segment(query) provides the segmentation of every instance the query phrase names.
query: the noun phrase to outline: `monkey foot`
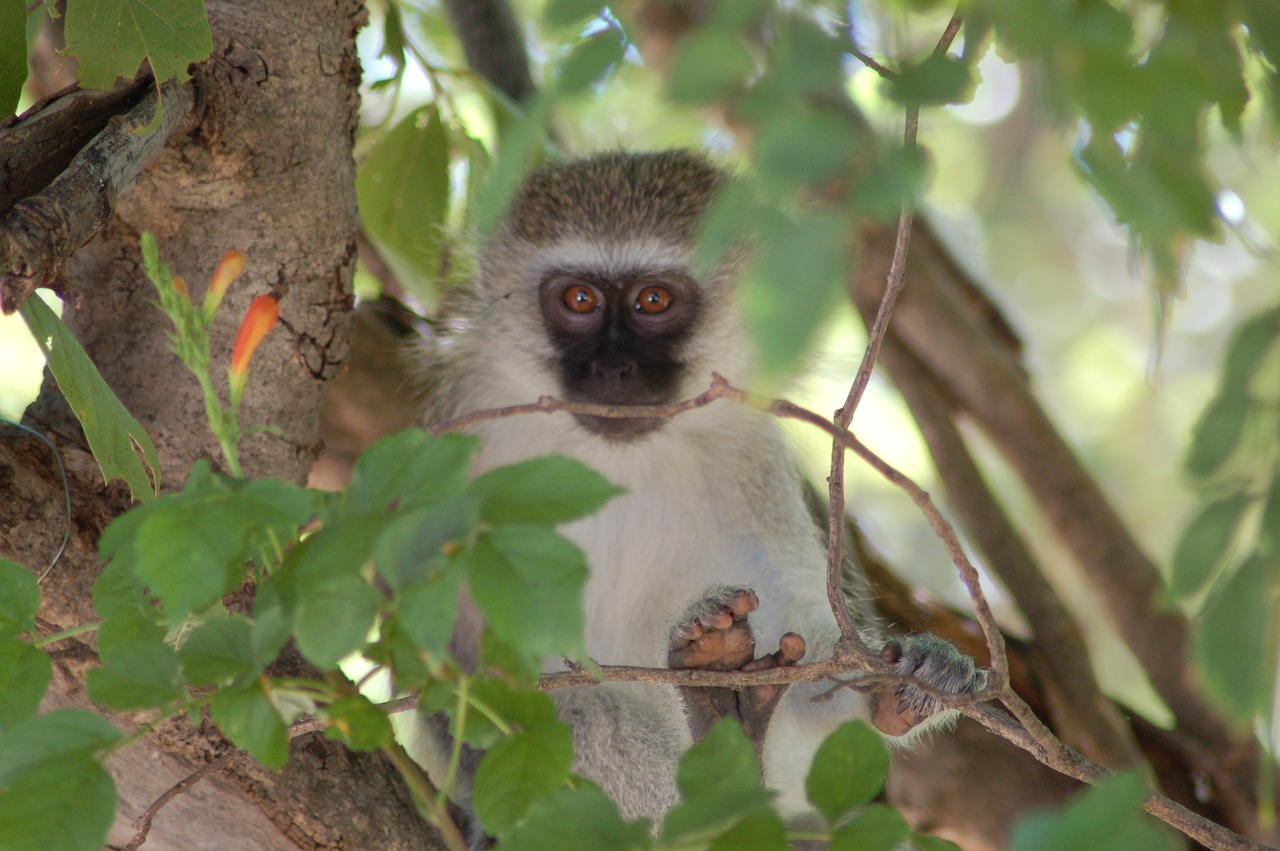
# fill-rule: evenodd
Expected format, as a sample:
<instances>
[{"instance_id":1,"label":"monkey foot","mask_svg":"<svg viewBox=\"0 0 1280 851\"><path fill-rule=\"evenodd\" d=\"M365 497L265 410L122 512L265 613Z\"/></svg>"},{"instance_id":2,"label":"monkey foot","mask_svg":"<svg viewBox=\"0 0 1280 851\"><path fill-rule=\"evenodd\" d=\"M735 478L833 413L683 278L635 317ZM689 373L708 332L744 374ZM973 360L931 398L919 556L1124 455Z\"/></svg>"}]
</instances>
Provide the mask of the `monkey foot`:
<instances>
[{"instance_id":1,"label":"monkey foot","mask_svg":"<svg viewBox=\"0 0 1280 851\"><path fill-rule=\"evenodd\" d=\"M759 599L752 589L723 586L710 589L689 607L670 632L668 663L671 668L725 671L753 671L794 665L805 653L805 640L796 633L787 633L781 638L779 649L771 654L755 658L755 640L747 616L759 607ZM721 717L737 717L759 752L771 716L787 687L783 684L747 686L739 690L721 687L679 687L694 738L700 738Z\"/></svg>"},{"instance_id":2,"label":"monkey foot","mask_svg":"<svg viewBox=\"0 0 1280 851\"><path fill-rule=\"evenodd\" d=\"M967 693L981 690L986 685L986 672L978 668L972 659L943 639L926 633L886 641L881 651L882 659L894 667L897 674L915 678L945 693ZM936 698L913 686L901 685L876 690L870 693L871 720L874 726L883 733L892 736L904 735L944 708Z\"/></svg>"}]
</instances>

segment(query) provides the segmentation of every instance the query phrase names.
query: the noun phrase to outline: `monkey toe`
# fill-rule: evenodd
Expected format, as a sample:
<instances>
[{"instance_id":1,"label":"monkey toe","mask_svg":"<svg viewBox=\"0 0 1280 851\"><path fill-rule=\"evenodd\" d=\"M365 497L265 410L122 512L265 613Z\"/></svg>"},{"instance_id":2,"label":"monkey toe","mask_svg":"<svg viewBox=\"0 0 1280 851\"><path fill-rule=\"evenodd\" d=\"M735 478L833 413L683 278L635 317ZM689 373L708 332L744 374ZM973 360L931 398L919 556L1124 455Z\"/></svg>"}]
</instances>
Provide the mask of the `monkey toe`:
<instances>
[{"instance_id":1,"label":"monkey toe","mask_svg":"<svg viewBox=\"0 0 1280 851\"><path fill-rule=\"evenodd\" d=\"M748 662L742 667L742 671L752 671L794 666L806 653L806 643L798 633L788 632L781 637L778 651ZM754 707L762 707L774 704L785 690L786 684L755 685L747 689L749 700Z\"/></svg>"},{"instance_id":2,"label":"monkey toe","mask_svg":"<svg viewBox=\"0 0 1280 851\"><path fill-rule=\"evenodd\" d=\"M668 651L668 666L680 669L736 670L754 658L755 642L746 617L759 606L758 596L750 589L725 587L712 588L700 599L690 606L677 624L672 627Z\"/></svg>"}]
</instances>

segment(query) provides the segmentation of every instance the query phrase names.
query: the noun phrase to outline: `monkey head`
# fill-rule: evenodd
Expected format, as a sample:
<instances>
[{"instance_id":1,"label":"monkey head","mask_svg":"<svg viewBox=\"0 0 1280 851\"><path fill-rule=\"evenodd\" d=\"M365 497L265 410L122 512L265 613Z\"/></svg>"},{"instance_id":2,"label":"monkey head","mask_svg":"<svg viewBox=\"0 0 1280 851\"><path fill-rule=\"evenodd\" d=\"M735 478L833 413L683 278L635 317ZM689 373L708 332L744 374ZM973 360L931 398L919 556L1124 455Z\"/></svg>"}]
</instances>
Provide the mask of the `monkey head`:
<instances>
[{"instance_id":1,"label":"monkey head","mask_svg":"<svg viewBox=\"0 0 1280 851\"><path fill-rule=\"evenodd\" d=\"M490 345L508 350L503 368L517 370L529 392L555 394L569 400L614 406L667 404L705 390L713 370L731 377L743 371L747 349L730 291L733 263L698 264L694 244L700 221L725 176L702 156L680 150L653 154L605 154L537 169L516 194L507 217L481 256L480 281ZM611 441L630 441L664 427L663 419L577 416L587 431Z\"/></svg>"}]
</instances>

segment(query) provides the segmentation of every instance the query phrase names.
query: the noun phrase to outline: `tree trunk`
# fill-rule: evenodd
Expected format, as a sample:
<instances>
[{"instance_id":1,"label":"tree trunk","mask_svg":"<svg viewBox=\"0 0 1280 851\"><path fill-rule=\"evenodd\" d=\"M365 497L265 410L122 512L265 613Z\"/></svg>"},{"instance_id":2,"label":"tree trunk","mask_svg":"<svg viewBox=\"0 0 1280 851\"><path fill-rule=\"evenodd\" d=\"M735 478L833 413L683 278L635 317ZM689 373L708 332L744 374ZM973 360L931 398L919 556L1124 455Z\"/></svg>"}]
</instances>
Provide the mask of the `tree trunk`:
<instances>
[{"instance_id":1,"label":"tree trunk","mask_svg":"<svg viewBox=\"0 0 1280 851\"><path fill-rule=\"evenodd\" d=\"M168 320L154 305L157 296L140 269L139 236L144 230L156 234L165 263L186 279L198 301L221 254L237 248L249 258L243 275L227 295L211 333L214 380L226 393L225 368L241 317L254 296L270 293L280 298L282 320L255 357L240 416L242 426L271 426L242 440L241 458L247 474L304 482L320 450L319 415L324 388L346 361L356 224L352 143L358 115L360 68L353 39L366 16L359 0L278 3L209 1L214 47L211 60L192 69L196 105L192 130L177 134L116 210L105 230L66 264L66 320L116 393L157 443L165 489L179 488L194 461L204 458L221 467L216 442L207 430L199 387L170 349ZM231 757L158 814L146 849L431 848L435 844L391 765L379 755L354 754L314 733L295 740L289 767L276 774L243 757ZM102 530L130 501L120 484L104 487L71 412L48 377L27 422L55 439L69 475L72 535L66 552L42 581L42 615L49 630L93 621L89 590L100 569L93 547ZM42 571L57 550L65 524L61 479L47 446L25 437L0 444L0 554ZM197 728L185 717L165 724L109 763L122 797L111 847L123 847L135 833L131 822L177 781L232 750L207 720ZM47 706L87 705L82 674L94 656L93 639L63 641L53 649L58 671ZM117 717L112 720L127 730L142 719Z\"/></svg>"}]
</instances>

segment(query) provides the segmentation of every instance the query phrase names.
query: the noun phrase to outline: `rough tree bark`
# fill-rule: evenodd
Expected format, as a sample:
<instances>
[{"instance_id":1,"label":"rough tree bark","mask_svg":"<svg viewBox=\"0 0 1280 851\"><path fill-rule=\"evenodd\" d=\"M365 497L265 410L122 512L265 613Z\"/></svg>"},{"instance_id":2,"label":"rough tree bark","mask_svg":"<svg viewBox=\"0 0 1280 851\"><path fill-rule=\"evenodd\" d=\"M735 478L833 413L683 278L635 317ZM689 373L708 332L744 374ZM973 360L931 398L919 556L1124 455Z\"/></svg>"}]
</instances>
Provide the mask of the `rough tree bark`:
<instances>
[{"instance_id":1,"label":"rough tree bark","mask_svg":"<svg viewBox=\"0 0 1280 851\"><path fill-rule=\"evenodd\" d=\"M69 259L60 288L68 300L64 316L124 404L148 430L159 450L166 489L179 487L194 460L220 462L216 443L204 427L203 403L194 381L169 349L167 319L153 306L154 292L141 271L138 238L144 229L156 233L165 262L188 279L197 300L221 254L237 248L249 257L245 273L227 296L212 332L212 351L227 359L240 318L252 297L269 292L280 298L282 321L258 352L240 416L244 425L272 425L281 431L250 434L242 442L241 459L248 474L304 482L320 448L318 420L324 388L346 359L356 228L352 145L357 116L360 69L353 37L366 16L360 0L321 0L268 4L247 0L208 0L214 47L212 59L192 69L193 113L92 242ZM313 733L295 739L289 767L275 774L245 758L233 759L159 812L146 849L430 848L435 846L393 768L381 757L356 754ZM69 473L72 507L70 547L42 582L42 615L50 629L92 621L89 591L100 568L93 549L102 528L129 503L119 485L104 488L74 419L48 380L27 422L54 438ZM48 448L7 428L0 452L0 554L31 567L47 565L63 535L62 484ZM135 833L131 821L176 781L232 750L208 722L197 728L183 718L165 725L109 764L122 793L120 813L109 842L122 848ZM58 672L49 704L87 706L82 675L93 656L92 638L54 646ZM24 148L22 120L0 127L0 162L50 159L50 150ZM30 169L0 169L2 212L33 191ZM119 109L100 98L97 121ZM65 139L74 137L76 122L66 118ZM117 717L114 721L127 729L141 719Z\"/></svg>"}]
</instances>

